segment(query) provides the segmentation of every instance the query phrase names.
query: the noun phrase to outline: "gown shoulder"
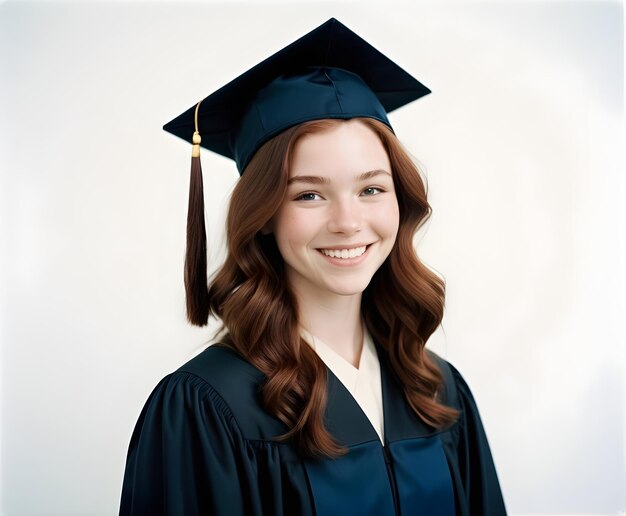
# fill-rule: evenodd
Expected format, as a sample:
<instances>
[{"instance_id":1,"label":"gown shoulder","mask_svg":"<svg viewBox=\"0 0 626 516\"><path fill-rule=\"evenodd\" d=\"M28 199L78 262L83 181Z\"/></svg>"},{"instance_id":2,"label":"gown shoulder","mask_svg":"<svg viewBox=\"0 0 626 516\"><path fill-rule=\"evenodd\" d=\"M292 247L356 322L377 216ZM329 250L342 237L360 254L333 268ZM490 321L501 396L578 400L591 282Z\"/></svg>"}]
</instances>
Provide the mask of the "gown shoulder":
<instances>
[{"instance_id":1,"label":"gown shoulder","mask_svg":"<svg viewBox=\"0 0 626 516\"><path fill-rule=\"evenodd\" d=\"M253 413L261 410L257 395L257 386L263 375L229 349L211 346L175 371L167 375L157 384L144 405L130 440L121 494L120 515L189 515L282 514L283 509L299 512L309 496L298 463L289 446L269 441L271 431L280 427L280 422L267 415L255 421ZM283 499L280 489L269 496L264 491L272 491L271 479L284 478L283 486L289 493L289 499Z\"/></svg>"}]
</instances>

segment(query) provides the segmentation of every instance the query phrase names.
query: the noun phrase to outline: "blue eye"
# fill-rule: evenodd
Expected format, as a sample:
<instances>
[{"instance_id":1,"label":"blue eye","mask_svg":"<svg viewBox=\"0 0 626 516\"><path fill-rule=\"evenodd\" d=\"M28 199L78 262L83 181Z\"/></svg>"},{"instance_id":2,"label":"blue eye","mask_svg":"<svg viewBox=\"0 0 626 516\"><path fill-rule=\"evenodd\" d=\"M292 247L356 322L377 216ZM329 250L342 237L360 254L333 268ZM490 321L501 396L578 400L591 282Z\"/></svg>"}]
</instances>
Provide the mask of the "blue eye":
<instances>
[{"instance_id":1,"label":"blue eye","mask_svg":"<svg viewBox=\"0 0 626 516\"><path fill-rule=\"evenodd\" d=\"M295 198L295 200L299 200L308 201L316 200L315 197L319 197L319 195L315 193L310 192L306 192L301 194Z\"/></svg>"}]
</instances>

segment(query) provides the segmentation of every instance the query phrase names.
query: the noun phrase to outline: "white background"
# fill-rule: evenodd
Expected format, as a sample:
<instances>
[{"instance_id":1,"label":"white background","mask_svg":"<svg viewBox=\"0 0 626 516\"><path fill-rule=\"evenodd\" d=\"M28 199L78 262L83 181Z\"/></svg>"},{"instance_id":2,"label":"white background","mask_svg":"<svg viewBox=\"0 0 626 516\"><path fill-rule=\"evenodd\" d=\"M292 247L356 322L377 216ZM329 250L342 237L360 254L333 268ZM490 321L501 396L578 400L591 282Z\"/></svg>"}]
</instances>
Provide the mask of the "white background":
<instances>
[{"instance_id":1,"label":"white background","mask_svg":"<svg viewBox=\"0 0 626 516\"><path fill-rule=\"evenodd\" d=\"M190 153L190 145L162 131L160 126L253 65L334 15L432 89L434 93L390 115L397 134L425 169L434 214L415 242L423 260L446 278L448 293L445 322L429 344L461 370L478 398L510 514L615 514L626 510L625 432L626 420L624 161L617 147L623 132L623 9L618 2L541 2L281 3L178 3L0 2L0 223L1 237L0 332L2 347L2 515L109 515L117 512L127 444L143 403L158 380L201 350L212 332L186 325L182 276ZM221 256L223 213L237 175L232 162L204 151L205 193L213 264Z\"/></svg>"}]
</instances>

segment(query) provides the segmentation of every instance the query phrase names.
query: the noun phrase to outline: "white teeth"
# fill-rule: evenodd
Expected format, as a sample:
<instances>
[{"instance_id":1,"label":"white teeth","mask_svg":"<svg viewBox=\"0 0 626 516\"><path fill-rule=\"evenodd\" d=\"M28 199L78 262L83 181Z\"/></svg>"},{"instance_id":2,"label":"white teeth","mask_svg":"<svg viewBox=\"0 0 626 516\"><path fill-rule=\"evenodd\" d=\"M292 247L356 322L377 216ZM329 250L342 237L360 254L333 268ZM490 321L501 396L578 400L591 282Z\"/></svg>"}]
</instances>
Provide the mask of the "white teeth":
<instances>
[{"instance_id":1,"label":"white teeth","mask_svg":"<svg viewBox=\"0 0 626 516\"><path fill-rule=\"evenodd\" d=\"M350 249L332 250L322 249L320 251L327 256L332 257L345 259L357 257L362 255L366 251L366 246L359 247Z\"/></svg>"}]
</instances>

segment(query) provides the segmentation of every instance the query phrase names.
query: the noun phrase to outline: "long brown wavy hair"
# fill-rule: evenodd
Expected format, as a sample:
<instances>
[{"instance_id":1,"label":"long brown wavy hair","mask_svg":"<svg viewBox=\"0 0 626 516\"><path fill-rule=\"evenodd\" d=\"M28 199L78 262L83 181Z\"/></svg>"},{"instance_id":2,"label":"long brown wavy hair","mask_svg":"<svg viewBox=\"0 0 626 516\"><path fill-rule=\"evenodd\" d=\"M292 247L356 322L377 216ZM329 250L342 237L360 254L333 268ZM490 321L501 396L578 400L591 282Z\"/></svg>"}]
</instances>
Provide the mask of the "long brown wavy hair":
<instances>
[{"instance_id":1,"label":"long brown wavy hair","mask_svg":"<svg viewBox=\"0 0 626 516\"><path fill-rule=\"evenodd\" d=\"M227 258L207 286L206 274L196 269L206 251L204 228L199 222L188 226L188 242L185 269L188 320L194 325L204 326L210 314L222 320L221 343L230 347L266 375L261 394L265 409L287 425L289 432L277 437L278 441L293 440L303 454L312 457L335 457L346 452L325 428L323 420L326 403L326 367L311 347L300 338L297 301L286 280L284 264L272 234L264 235L260 230L275 215L285 196L293 152L299 137L328 129L345 120L326 119L306 122L288 129L266 142L256 153L232 193L227 220ZM388 355L392 367L403 386L406 399L417 416L432 427L441 428L453 423L459 412L440 403L438 396L444 377L425 350L425 343L441 322L444 310L445 282L419 260L413 246L413 236L431 214L425 183L418 169L390 129L374 119L358 119L377 134L389 155L400 214L399 230L391 253L373 277L362 297L361 313L368 330ZM203 211L191 186L190 215L194 209L196 222Z\"/></svg>"}]
</instances>

